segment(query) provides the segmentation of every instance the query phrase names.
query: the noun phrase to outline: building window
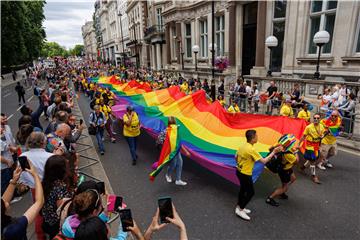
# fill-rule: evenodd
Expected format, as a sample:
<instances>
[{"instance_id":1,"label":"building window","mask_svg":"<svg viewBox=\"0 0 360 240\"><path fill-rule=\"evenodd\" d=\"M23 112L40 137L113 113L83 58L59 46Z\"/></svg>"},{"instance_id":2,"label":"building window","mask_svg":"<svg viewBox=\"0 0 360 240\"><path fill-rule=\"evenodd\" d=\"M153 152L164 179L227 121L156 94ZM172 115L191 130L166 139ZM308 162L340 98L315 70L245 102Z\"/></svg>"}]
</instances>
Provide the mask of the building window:
<instances>
[{"instance_id":1,"label":"building window","mask_svg":"<svg viewBox=\"0 0 360 240\"><path fill-rule=\"evenodd\" d=\"M216 17L215 22L216 26L215 24L216 43L217 46L216 53L217 56L224 56L224 48L225 36L224 38L225 30L225 19L223 14L222 16Z\"/></svg>"},{"instance_id":2,"label":"building window","mask_svg":"<svg viewBox=\"0 0 360 240\"><path fill-rule=\"evenodd\" d=\"M208 55L208 31L207 20L202 20L204 21L200 21L200 56L203 57L207 57Z\"/></svg>"},{"instance_id":3,"label":"building window","mask_svg":"<svg viewBox=\"0 0 360 240\"><path fill-rule=\"evenodd\" d=\"M172 59L177 59L177 50L176 52L177 45L176 30L176 29L177 28L173 27L172 26L171 31L172 46L171 51Z\"/></svg>"},{"instance_id":4,"label":"building window","mask_svg":"<svg viewBox=\"0 0 360 240\"><path fill-rule=\"evenodd\" d=\"M337 3L337 1L328 0L324 0L320 1L311 1L310 21L310 25L309 44L308 53L312 54L316 54L318 48L313 42L313 38L316 32L323 30L326 30L330 35L330 39L328 43L324 45L322 49L322 53L331 53L332 42L335 22Z\"/></svg>"},{"instance_id":5,"label":"building window","mask_svg":"<svg viewBox=\"0 0 360 240\"><path fill-rule=\"evenodd\" d=\"M282 65L283 47L284 38L285 26L285 22L286 10L287 2L285 1L278 0L274 2L273 21L272 19L273 24L272 35L276 37L278 40L278 46L274 48L273 47L272 53L271 60L270 58L272 69L276 72L280 72L281 70Z\"/></svg>"},{"instance_id":6,"label":"building window","mask_svg":"<svg viewBox=\"0 0 360 240\"><path fill-rule=\"evenodd\" d=\"M192 24L188 23L186 24L185 25L185 40L186 56L187 58L191 58L192 54L192 47L191 30L191 25Z\"/></svg>"},{"instance_id":7,"label":"building window","mask_svg":"<svg viewBox=\"0 0 360 240\"><path fill-rule=\"evenodd\" d=\"M157 25L162 26L163 24L162 10L163 9L159 8L157 10Z\"/></svg>"}]
</instances>

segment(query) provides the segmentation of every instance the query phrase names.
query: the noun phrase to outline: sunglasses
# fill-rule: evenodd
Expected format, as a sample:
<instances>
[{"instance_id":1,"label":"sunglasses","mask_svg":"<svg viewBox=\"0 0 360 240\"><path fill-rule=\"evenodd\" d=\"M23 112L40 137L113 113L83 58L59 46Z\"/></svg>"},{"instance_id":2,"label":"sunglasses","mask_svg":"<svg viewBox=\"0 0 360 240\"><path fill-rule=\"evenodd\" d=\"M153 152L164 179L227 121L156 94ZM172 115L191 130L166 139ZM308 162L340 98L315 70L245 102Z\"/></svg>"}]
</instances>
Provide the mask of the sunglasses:
<instances>
[{"instance_id":1,"label":"sunglasses","mask_svg":"<svg viewBox=\"0 0 360 240\"><path fill-rule=\"evenodd\" d=\"M312 119L317 120L321 118L315 117Z\"/></svg>"}]
</instances>

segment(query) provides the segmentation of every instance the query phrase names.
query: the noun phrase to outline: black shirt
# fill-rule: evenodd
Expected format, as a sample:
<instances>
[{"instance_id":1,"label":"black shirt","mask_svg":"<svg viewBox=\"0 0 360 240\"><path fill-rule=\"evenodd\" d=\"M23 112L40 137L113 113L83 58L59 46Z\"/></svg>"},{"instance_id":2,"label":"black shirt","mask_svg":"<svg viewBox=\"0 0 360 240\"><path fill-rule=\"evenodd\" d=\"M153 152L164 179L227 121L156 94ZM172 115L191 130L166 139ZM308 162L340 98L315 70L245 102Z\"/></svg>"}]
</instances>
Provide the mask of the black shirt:
<instances>
[{"instance_id":1,"label":"black shirt","mask_svg":"<svg viewBox=\"0 0 360 240\"><path fill-rule=\"evenodd\" d=\"M274 96L270 98L271 95L275 92L277 92L277 87L275 86L271 86L269 87L268 87L267 91L269 94L269 99L272 99Z\"/></svg>"}]
</instances>

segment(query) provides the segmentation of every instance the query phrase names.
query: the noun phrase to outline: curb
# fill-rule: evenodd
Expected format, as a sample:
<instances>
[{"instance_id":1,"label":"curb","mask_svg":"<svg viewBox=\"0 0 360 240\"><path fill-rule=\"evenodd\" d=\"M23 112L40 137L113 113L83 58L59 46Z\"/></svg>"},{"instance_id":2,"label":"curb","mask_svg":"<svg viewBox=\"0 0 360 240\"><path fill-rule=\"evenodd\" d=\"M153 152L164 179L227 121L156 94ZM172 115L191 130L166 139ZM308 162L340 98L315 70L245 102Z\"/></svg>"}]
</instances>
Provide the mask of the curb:
<instances>
[{"instance_id":1,"label":"curb","mask_svg":"<svg viewBox=\"0 0 360 240\"><path fill-rule=\"evenodd\" d=\"M344 148L355 151L359 151L359 147L354 146L341 142L337 142L337 145Z\"/></svg>"}]
</instances>

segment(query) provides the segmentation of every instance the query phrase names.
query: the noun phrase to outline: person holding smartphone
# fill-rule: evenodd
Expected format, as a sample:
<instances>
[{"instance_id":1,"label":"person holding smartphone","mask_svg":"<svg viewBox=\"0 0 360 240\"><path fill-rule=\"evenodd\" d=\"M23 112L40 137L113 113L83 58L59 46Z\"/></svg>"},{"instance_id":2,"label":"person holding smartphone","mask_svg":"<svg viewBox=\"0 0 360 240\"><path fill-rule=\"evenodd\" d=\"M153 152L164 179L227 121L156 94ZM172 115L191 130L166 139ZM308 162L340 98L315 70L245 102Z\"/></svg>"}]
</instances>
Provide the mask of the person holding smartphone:
<instances>
[{"instance_id":1,"label":"person holding smartphone","mask_svg":"<svg viewBox=\"0 0 360 240\"><path fill-rule=\"evenodd\" d=\"M250 221L250 218L247 214L251 213L251 210L245 208L248 203L249 203L255 192L254 191L252 176L253 168L256 161L260 161L264 164L268 162L274 155L282 150L282 146L279 146L273 149L273 150L267 157L263 158L255 149L253 145L257 143L258 137L256 131L251 129L252 130L247 130L245 134L247 142L240 147L235 156L237 163L237 169L236 174L240 182L240 186L237 205L235 209L235 214L244 220Z\"/></svg>"}]
</instances>

